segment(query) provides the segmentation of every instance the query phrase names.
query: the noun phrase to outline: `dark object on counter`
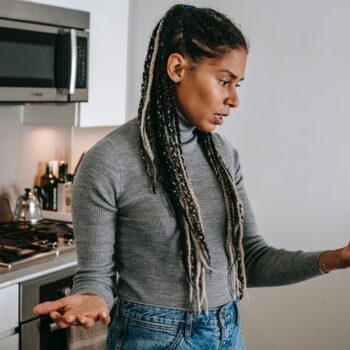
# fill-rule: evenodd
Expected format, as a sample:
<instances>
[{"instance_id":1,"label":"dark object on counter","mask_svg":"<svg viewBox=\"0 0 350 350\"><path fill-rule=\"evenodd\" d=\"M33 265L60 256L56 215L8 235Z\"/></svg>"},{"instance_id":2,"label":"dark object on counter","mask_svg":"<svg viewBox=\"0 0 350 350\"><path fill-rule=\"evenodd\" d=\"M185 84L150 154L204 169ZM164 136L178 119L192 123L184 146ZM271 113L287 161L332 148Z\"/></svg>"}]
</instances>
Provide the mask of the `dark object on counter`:
<instances>
[{"instance_id":1,"label":"dark object on counter","mask_svg":"<svg viewBox=\"0 0 350 350\"><path fill-rule=\"evenodd\" d=\"M42 204L42 210L48 210L57 211L57 187L58 181L53 172L53 162L48 162L46 166L46 170L45 174L41 176L40 181L41 190Z\"/></svg>"},{"instance_id":2,"label":"dark object on counter","mask_svg":"<svg viewBox=\"0 0 350 350\"><path fill-rule=\"evenodd\" d=\"M62 212L71 212L72 198L72 182L67 179L69 178L67 172L68 168L68 164L62 161L60 161L59 166L59 173L57 189L57 211Z\"/></svg>"},{"instance_id":3,"label":"dark object on counter","mask_svg":"<svg viewBox=\"0 0 350 350\"><path fill-rule=\"evenodd\" d=\"M17 200L16 206L14 214L13 220L27 223L32 224L36 224L43 219L40 208L40 205L38 200L30 188L25 188L25 194L20 196Z\"/></svg>"},{"instance_id":4,"label":"dark object on counter","mask_svg":"<svg viewBox=\"0 0 350 350\"><path fill-rule=\"evenodd\" d=\"M13 214L11 208L10 202L7 194L3 193L5 194L0 194L0 222L11 222L13 219Z\"/></svg>"},{"instance_id":5,"label":"dark object on counter","mask_svg":"<svg viewBox=\"0 0 350 350\"><path fill-rule=\"evenodd\" d=\"M67 182L67 178L68 164L63 161L60 161L59 164L59 172L58 183L63 183Z\"/></svg>"}]
</instances>

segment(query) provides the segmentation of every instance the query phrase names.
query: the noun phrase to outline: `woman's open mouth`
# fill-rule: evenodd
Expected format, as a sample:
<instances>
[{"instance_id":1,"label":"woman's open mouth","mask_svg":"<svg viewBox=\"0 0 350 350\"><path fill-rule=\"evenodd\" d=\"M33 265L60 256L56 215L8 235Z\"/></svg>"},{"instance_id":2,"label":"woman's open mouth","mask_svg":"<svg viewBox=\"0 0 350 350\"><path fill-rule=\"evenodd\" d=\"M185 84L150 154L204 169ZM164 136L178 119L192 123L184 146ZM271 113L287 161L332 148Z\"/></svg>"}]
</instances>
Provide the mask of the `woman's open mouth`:
<instances>
[{"instance_id":1,"label":"woman's open mouth","mask_svg":"<svg viewBox=\"0 0 350 350\"><path fill-rule=\"evenodd\" d=\"M219 114L214 114L215 122L217 125L222 125L224 121L223 120L223 115Z\"/></svg>"}]
</instances>

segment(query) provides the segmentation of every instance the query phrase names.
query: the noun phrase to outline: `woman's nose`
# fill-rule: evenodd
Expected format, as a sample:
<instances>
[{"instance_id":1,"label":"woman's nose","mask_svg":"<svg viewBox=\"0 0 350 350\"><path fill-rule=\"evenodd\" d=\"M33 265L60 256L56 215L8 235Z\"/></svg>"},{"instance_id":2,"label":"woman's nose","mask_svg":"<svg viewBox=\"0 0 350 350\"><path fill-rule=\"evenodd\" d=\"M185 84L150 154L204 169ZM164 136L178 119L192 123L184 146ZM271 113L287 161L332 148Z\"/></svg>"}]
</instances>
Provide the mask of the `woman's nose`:
<instances>
[{"instance_id":1,"label":"woman's nose","mask_svg":"<svg viewBox=\"0 0 350 350\"><path fill-rule=\"evenodd\" d=\"M239 101L238 94L236 88L234 88L231 92L229 96L228 95L227 100L226 102L229 106L233 108L237 108L239 105Z\"/></svg>"}]
</instances>

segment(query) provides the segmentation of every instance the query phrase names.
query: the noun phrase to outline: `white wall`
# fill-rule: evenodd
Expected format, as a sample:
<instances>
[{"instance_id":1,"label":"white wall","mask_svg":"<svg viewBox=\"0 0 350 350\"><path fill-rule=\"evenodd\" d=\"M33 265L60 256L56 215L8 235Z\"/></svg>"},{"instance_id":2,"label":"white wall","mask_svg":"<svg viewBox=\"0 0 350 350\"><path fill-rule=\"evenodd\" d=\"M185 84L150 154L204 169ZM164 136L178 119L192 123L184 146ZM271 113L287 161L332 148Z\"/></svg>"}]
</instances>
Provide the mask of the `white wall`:
<instances>
[{"instance_id":1,"label":"white wall","mask_svg":"<svg viewBox=\"0 0 350 350\"><path fill-rule=\"evenodd\" d=\"M11 202L12 210L14 210L15 200L20 194L24 194L24 187L33 188L45 170L45 163L50 160L63 160L69 162L71 150L71 127L65 127L38 125L29 125L21 123L23 110L23 106L18 106L0 105L0 162L1 166L0 173L0 197L4 195L8 196Z\"/></svg>"},{"instance_id":2,"label":"white wall","mask_svg":"<svg viewBox=\"0 0 350 350\"><path fill-rule=\"evenodd\" d=\"M17 197L24 192L25 187L31 188L35 185L39 185L40 176L44 173L46 162L50 160L62 160L69 163L69 172L73 172L83 152L87 151L99 140L111 131L114 127L73 128L69 126L63 126L43 125L45 121L52 122L53 117L58 124L65 117L71 117L63 105L58 110L48 105L31 105L24 107L30 110L31 117L35 117L37 113L43 120L43 124L33 124L23 123L23 106L17 105L0 105L0 218L2 218L3 203L2 199L4 195L10 199L12 212L14 210Z\"/></svg>"},{"instance_id":3,"label":"white wall","mask_svg":"<svg viewBox=\"0 0 350 350\"><path fill-rule=\"evenodd\" d=\"M288 249L319 250L339 247L347 243L349 236L350 163L348 159L350 120L350 107L348 101L350 74L349 20L350 4L347 0L332 2L325 0L296 1L292 0L253 0L211 1L191 1L197 6L212 6L228 15L240 24L251 45L246 77L240 91L241 105L231 116L220 131L227 136L240 152L246 184L255 213L260 231L271 245ZM348 296L350 288L350 272L340 271L293 286L249 290L249 297L244 300L242 307L242 321L248 350L322 350L350 348L349 331L350 311ZM143 63L150 33L159 18L174 1L132 0L131 7L129 59L128 116L133 118L137 111Z\"/></svg>"}]
</instances>

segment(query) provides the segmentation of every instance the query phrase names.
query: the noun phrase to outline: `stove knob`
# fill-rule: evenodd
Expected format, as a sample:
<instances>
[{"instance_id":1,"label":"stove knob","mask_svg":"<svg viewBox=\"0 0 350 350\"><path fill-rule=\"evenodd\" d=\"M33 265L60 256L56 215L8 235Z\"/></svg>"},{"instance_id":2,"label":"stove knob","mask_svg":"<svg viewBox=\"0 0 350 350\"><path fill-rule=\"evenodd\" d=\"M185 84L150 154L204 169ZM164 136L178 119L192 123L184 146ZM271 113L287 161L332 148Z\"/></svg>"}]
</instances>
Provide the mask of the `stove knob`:
<instances>
[{"instance_id":1,"label":"stove knob","mask_svg":"<svg viewBox=\"0 0 350 350\"><path fill-rule=\"evenodd\" d=\"M69 296L71 292L71 288L69 287L65 287L61 289L61 296L64 297Z\"/></svg>"}]
</instances>

